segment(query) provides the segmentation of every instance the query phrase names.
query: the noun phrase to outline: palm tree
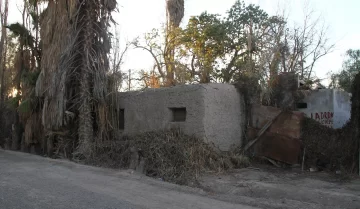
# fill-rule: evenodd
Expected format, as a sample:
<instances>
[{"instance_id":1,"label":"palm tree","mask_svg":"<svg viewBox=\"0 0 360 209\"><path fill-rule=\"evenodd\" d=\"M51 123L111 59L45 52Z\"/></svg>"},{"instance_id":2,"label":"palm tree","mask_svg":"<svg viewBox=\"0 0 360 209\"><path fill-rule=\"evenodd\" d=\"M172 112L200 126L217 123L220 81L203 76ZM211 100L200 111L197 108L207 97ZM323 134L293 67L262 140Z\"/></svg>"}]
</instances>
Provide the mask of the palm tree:
<instances>
[{"instance_id":1,"label":"palm tree","mask_svg":"<svg viewBox=\"0 0 360 209\"><path fill-rule=\"evenodd\" d=\"M174 42L175 36L175 30L179 27L182 20L184 16L184 0L166 0L166 14L167 18L166 39L166 44L165 59L167 64L166 67L167 73L166 86L168 86L175 85L174 79L175 69L175 40Z\"/></svg>"},{"instance_id":2,"label":"palm tree","mask_svg":"<svg viewBox=\"0 0 360 209\"><path fill-rule=\"evenodd\" d=\"M91 154L92 146L97 140L101 140L108 136L106 112L107 79L106 75L109 69L108 57L110 36L107 30L111 17L111 13L116 7L116 0L55 0L50 2L41 19L41 32L43 56L41 62L41 72L37 81L36 90L37 96L44 98L42 121L49 139L59 142L64 141L72 146L68 150L72 151L76 148L79 154L89 158Z\"/></svg>"},{"instance_id":3,"label":"palm tree","mask_svg":"<svg viewBox=\"0 0 360 209\"><path fill-rule=\"evenodd\" d=\"M0 9L1 15L0 13L1 21L2 30L1 28L0 50L0 54L2 58L0 61L1 76L0 99L0 104L2 108L4 97L5 90L4 92L5 87L4 83L5 77L4 79L5 72L6 52L6 46L5 42L7 34L6 28L5 27L7 24L8 11L9 1L7 0L5 0L4 5L4 9L2 8L3 2L4 1L0 0Z\"/></svg>"},{"instance_id":4,"label":"palm tree","mask_svg":"<svg viewBox=\"0 0 360 209\"><path fill-rule=\"evenodd\" d=\"M184 0L166 0L166 6L167 12L166 10L167 20L167 26L169 27L173 26L174 27L179 27L180 24L184 16Z\"/></svg>"}]
</instances>

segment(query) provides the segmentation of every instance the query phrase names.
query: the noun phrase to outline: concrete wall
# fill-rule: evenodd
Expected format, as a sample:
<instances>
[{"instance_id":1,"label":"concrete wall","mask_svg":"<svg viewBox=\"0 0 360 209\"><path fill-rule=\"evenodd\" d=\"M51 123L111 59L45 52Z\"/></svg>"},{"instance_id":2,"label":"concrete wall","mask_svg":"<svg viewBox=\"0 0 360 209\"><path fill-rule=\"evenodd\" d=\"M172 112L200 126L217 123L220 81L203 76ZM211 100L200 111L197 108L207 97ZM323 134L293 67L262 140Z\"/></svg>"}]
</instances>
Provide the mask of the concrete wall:
<instances>
[{"instance_id":1,"label":"concrete wall","mask_svg":"<svg viewBox=\"0 0 360 209\"><path fill-rule=\"evenodd\" d=\"M333 128L340 128L344 125L350 120L351 114L351 94L348 93L344 91L336 89L335 91L334 89L334 102L333 100L334 107L334 121Z\"/></svg>"},{"instance_id":2,"label":"concrete wall","mask_svg":"<svg viewBox=\"0 0 360 209\"><path fill-rule=\"evenodd\" d=\"M119 100L120 108L124 108L125 120L124 134L133 134L150 131L168 129L172 127L180 127L184 132L194 134L201 137L204 136L204 125L202 121L204 117L205 112L204 108L203 89L201 86L192 85L185 88L178 87L154 89L148 89L144 91L119 93ZM172 116L172 111L168 108L175 108L186 107L187 113L186 123L178 122L171 122Z\"/></svg>"},{"instance_id":3,"label":"concrete wall","mask_svg":"<svg viewBox=\"0 0 360 209\"><path fill-rule=\"evenodd\" d=\"M302 103L308 104L306 108L299 108L298 110L305 113L307 117L313 118L322 124L329 127L334 128L341 128L350 118L350 97L348 93L344 91L331 89L321 89L317 90L307 91L307 96L303 99Z\"/></svg>"},{"instance_id":4,"label":"concrete wall","mask_svg":"<svg viewBox=\"0 0 360 209\"><path fill-rule=\"evenodd\" d=\"M240 145L242 137L242 133L245 121L245 116L243 112L243 99L240 94L233 85L221 84L210 84L204 86L206 90L204 94L205 116L204 121L205 133L206 139L215 144L218 145L221 150L228 150L233 144Z\"/></svg>"},{"instance_id":5,"label":"concrete wall","mask_svg":"<svg viewBox=\"0 0 360 209\"><path fill-rule=\"evenodd\" d=\"M124 113L125 123L123 132L126 134L136 134L142 132L166 129L177 127L181 128L185 134L194 135L214 144L222 150L227 151L233 144L240 145L242 136L242 126L243 122L242 115L242 100L239 94L233 85L223 84L205 84L201 85L187 85L156 89L148 89L144 91L119 93L119 108L124 109ZM170 108L186 108L186 121L182 122L172 122L172 112Z\"/></svg>"}]
</instances>

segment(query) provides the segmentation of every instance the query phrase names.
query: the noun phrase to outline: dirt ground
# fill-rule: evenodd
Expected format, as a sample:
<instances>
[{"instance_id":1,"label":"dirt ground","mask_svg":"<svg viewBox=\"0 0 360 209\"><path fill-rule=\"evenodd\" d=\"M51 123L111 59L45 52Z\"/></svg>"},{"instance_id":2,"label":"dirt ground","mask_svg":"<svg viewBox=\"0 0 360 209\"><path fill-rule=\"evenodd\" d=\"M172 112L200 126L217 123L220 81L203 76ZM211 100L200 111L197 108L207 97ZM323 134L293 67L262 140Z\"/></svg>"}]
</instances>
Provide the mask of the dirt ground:
<instances>
[{"instance_id":1,"label":"dirt ground","mask_svg":"<svg viewBox=\"0 0 360 209\"><path fill-rule=\"evenodd\" d=\"M286 170L265 165L253 165L252 167L236 170L226 174L216 174L210 173L204 176L200 182L201 188L214 198L236 203L240 203L255 207L264 208L282 208L297 209L302 208L306 209L335 208L343 208L360 209L360 178L332 174L319 172L304 172L303 174L299 168L290 170Z\"/></svg>"},{"instance_id":2,"label":"dirt ground","mask_svg":"<svg viewBox=\"0 0 360 209\"><path fill-rule=\"evenodd\" d=\"M260 208L267 209L275 208L298 209L321 209L344 208L360 209L360 181L358 177L350 179L340 175L317 172L312 173L308 172L303 173L299 170L285 170L265 165L253 165L249 168L234 170L225 174L208 173L201 178L199 185L195 188L171 184L158 179L149 178L132 170L116 170L87 166L64 160L57 160L21 153L0 150L0 208L83 208L204 208L234 208L251 209Z\"/></svg>"},{"instance_id":3,"label":"dirt ground","mask_svg":"<svg viewBox=\"0 0 360 209\"><path fill-rule=\"evenodd\" d=\"M257 208L242 204L223 201L212 198L205 194L203 190L196 188L191 188L172 184L145 176L137 173L132 170L118 170L87 166L64 160L58 160L17 152L4 151L0 149L0 208L3 209L147 209L151 208L158 209L236 209L257 209Z\"/></svg>"}]
</instances>

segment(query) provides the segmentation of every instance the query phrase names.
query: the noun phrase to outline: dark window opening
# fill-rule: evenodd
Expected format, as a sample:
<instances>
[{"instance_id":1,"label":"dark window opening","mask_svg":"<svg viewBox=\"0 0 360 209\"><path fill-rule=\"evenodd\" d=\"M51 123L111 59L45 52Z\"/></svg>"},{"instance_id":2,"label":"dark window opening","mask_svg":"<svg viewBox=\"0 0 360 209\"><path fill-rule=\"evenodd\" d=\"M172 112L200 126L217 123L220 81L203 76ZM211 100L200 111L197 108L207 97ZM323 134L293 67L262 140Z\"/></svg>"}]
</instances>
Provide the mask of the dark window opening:
<instances>
[{"instance_id":1,"label":"dark window opening","mask_svg":"<svg viewBox=\"0 0 360 209\"><path fill-rule=\"evenodd\" d=\"M307 103L297 103L297 106L296 104L297 109L306 109L307 107Z\"/></svg>"},{"instance_id":2,"label":"dark window opening","mask_svg":"<svg viewBox=\"0 0 360 209\"><path fill-rule=\"evenodd\" d=\"M172 122L182 122L186 121L186 115L187 113L186 108L170 108L170 109L172 112Z\"/></svg>"},{"instance_id":3,"label":"dark window opening","mask_svg":"<svg viewBox=\"0 0 360 209\"><path fill-rule=\"evenodd\" d=\"M125 126L125 120L124 113L124 109L120 109L119 114L119 128L120 130L124 130Z\"/></svg>"}]
</instances>

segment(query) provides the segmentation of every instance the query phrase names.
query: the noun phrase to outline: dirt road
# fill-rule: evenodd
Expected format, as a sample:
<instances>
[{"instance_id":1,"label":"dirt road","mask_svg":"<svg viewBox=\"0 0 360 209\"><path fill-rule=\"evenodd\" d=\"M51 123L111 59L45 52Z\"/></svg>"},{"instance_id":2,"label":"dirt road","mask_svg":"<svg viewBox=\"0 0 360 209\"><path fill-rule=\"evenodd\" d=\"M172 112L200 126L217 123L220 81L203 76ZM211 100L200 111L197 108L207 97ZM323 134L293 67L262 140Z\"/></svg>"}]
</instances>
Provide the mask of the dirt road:
<instances>
[{"instance_id":1,"label":"dirt road","mask_svg":"<svg viewBox=\"0 0 360 209\"><path fill-rule=\"evenodd\" d=\"M202 188L210 194L214 194L215 197L219 199L237 202L260 208L275 209L281 208L288 209L360 209L360 179L356 178L351 180L340 175L331 174L323 172L303 172L299 169L285 170L263 165L253 165L257 167L234 170L225 174L216 174L205 175L200 182Z\"/></svg>"},{"instance_id":2,"label":"dirt road","mask_svg":"<svg viewBox=\"0 0 360 209\"><path fill-rule=\"evenodd\" d=\"M202 177L200 184L202 189L191 188L171 184L137 174L130 171L120 171L86 166L63 160L55 160L22 153L0 150L0 209L21 209L25 208L34 209L107 209L130 208L223 208L251 209L256 208L276 209L280 208L289 209L320 209L324 208L331 209L360 209L360 179L349 181L343 181L324 173L297 173L293 171L288 171L258 167L236 170L226 174L209 174Z\"/></svg>"},{"instance_id":3,"label":"dirt road","mask_svg":"<svg viewBox=\"0 0 360 209\"><path fill-rule=\"evenodd\" d=\"M202 208L207 209L216 208L231 209L229 208L246 209L251 209L255 208L241 204L222 201L209 198L202 190L178 186L132 173L129 171L118 171L86 166L66 161L48 159L28 154L5 151L0 149L0 209L7 209L109 209L132 208Z\"/></svg>"}]
</instances>

